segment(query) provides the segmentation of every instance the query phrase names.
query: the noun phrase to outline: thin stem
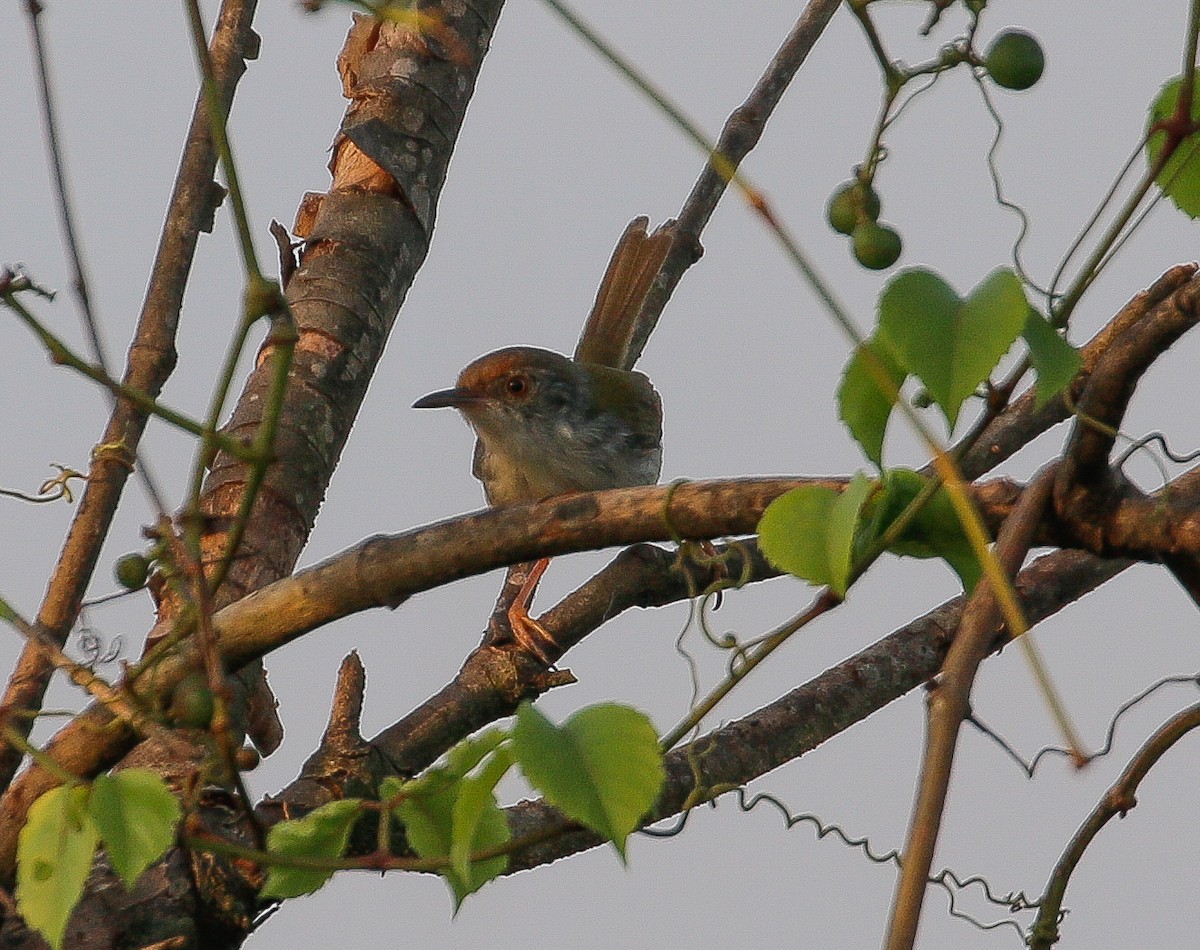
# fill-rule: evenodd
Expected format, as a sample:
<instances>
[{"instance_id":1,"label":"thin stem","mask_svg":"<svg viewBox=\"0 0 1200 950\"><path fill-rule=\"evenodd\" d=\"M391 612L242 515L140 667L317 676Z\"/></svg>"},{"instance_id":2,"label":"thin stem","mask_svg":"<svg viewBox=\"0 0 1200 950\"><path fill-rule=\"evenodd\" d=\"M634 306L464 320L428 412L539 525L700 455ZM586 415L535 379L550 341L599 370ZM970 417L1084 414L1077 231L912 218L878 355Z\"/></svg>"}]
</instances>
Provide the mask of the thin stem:
<instances>
[{"instance_id":1,"label":"thin stem","mask_svg":"<svg viewBox=\"0 0 1200 950\"><path fill-rule=\"evenodd\" d=\"M203 92L212 135L225 176L244 265L252 281L265 280L258 262L251 234L242 190L228 137L227 112L222 102L214 66L205 32L198 0L184 0L196 57L202 74Z\"/></svg>"},{"instance_id":2,"label":"thin stem","mask_svg":"<svg viewBox=\"0 0 1200 950\"><path fill-rule=\"evenodd\" d=\"M210 432L204 425L162 404L145 393L111 377L100 367L89 363L69 349L67 345L54 334L11 294L3 294L0 298L39 338L54 362L71 368L128 401L141 411L159 418L190 434L215 441L217 447L242 460L251 461L255 459L254 452L240 441L216 432Z\"/></svg>"},{"instance_id":3,"label":"thin stem","mask_svg":"<svg viewBox=\"0 0 1200 950\"><path fill-rule=\"evenodd\" d=\"M1165 137L1162 150L1126 202L1085 263L1073 286L1066 293L1061 304L1054 312L1055 325L1066 326L1076 304L1110 258L1109 251L1121 236L1124 229L1186 136L1179 131L1192 125L1191 108L1194 97L1195 74L1198 39L1200 35L1200 0L1193 0L1189 5L1189 14L1184 46L1182 80L1175 111Z\"/></svg>"},{"instance_id":4,"label":"thin stem","mask_svg":"<svg viewBox=\"0 0 1200 950\"><path fill-rule=\"evenodd\" d=\"M81 247L78 237L71 205L57 123L56 112L47 61L48 57L41 28L41 14L44 8L39 0L26 0L25 5L34 51L39 94L52 172L54 176L60 224L73 271L73 285L81 307L83 321L94 360L108 372L109 362L92 307Z\"/></svg>"},{"instance_id":5,"label":"thin stem","mask_svg":"<svg viewBox=\"0 0 1200 950\"><path fill-rule=\"evenodd\" d=\"M1161 726L1132 759L1119 778L1104 796L1077 831L1056 865L1039 904L1038 917L1031 929L1028 944L1034 950L1049 950L1059 938L1058 927L1062 913L1062 903L1071 877L1087 849L1107 823L1115 816L1123 816L1137 804L1136 793L1140 782L1164 754L1180 739L1200 726L1200 703L1182 711Z\"/></svg>"},{"instance_id":6,"label":"thin stem","mask_svg":"<svg viewBox=\"0 0 1200 950\"><path fill-rule=\"evenodd\" d=\"M665 751L670 750L700 723L748 674L794 634L813 620L840 604L842 599L825 589L808 608L783 624L760 641L759 645L745 655L744 661L730 672L726 678L700 702L695 704L684 719L660 740L660 747Z\"/></svg>"}]
</instances>

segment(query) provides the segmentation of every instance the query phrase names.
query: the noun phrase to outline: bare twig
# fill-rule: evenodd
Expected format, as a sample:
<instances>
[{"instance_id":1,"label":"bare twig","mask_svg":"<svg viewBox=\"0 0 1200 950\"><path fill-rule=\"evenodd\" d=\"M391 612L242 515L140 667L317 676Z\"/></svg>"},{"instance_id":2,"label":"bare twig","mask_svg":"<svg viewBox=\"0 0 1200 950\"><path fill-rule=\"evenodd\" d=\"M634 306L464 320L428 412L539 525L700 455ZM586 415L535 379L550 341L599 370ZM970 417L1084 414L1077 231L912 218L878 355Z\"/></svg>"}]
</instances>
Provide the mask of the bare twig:
<instances>
[{"instance_id":1,"label":"bare twig","mask_svg":"<svg viewBox=\"0 0 1200 950\"><path fill-rule=\"evenodd\" d=\"M1136 793L1140 782L1164 754L1182 737L1200 725L1200 703L1181 711L1161 726L1142 747L1077 831L1056 865L1043 896L1037 919L1030 931L1029 946L1035 950L1048 950L1059 938L1058 927L1061 917L1062 902L1071 876L1092 841L1113 817L1122 817L1137 804Z\"/></svg>"},{"instance_id":2,"label":"bare twig","mask_svg":"<svg viewBox=\"0 0 1200 950\"><path fill-rule=\"evenodd\" d=\"M211 219L213 193L210 186L216 161L202 105L196 107L135 336L130 348L123 383L130 388L156 398L175 363L174 341L182 300L198 236ZM133 462L147 418L146 412L124 400L117 401L92 461L88 483L66 539L37 618L37 626L61 646L74 623ZM253 41L251 25L256 0L225 0L211 46L223 101L229 102L243 70L243 57ZM39 649L25 648L11 676L0 707L8 714L37 712L53 669ZM7 788L22 758L19 751L7 746L0 754L0 788ZM14 720L14 728L27 731L30 718L24 715Z\"/></svg>"},{"instance_id":3,"label":"bare twig","mask_svg":"<svg viewBox=\"0 0 1200 950\"><path fill-rule=\"evenodd\" d=\"M705 136L633 68L557 0L548 0L550 5L573 24L579 33L672 117L690 138L711 155L678 215L679 236L643 306L637 324L639 333L630 343L629 366L636 362L682 275L701 255L700 235L743 160L757 144L776 106L839 6L841 0L810 0L745 102L730 115L715 145L711 147Z\"/></svg>"},{"instance_id":4,"label":"bare twig","mask_svg":"<svg viewBox=\"0 0 1200 950\"><path fill-rule=\"evenodd\" d=\"M73 288L79 300L84 326L95 362L107 369L109 362L92 306L82 249L75 224L59 135L46 47L41 27L41 15L44 9L40 0L25 0L25 8L34 49L34 54L45 133L54 180L60 225L73 273Z\"/></svg>"}]
</instances>

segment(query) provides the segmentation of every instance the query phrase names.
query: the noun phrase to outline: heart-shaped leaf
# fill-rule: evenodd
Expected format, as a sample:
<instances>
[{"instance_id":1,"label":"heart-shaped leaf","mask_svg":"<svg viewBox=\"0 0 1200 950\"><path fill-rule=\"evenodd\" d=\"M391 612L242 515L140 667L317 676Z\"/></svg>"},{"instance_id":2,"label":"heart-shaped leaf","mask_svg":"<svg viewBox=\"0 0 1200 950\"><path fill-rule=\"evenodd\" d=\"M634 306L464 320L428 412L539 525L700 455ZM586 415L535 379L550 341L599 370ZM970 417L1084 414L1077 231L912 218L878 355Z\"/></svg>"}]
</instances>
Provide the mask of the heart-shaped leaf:
<instances>
[{"instance_id":1,"label":"heart-shaped leaf","mask_svg":"<svg viewBox=\"0 0 1200 950\"><path fill-rule=\"evenodd\" d=\"M131 888L145 869L164 854L174 841L176 827L182 815L181 805L160 776L145 769L128 769L109 776L100 776L95 779L89 806L90 813L114 867L126 885Z\"/></svg>"},{"instance_id":2,"label":"heart-shaped leaf","mask_svg":"<svg viewBox=\"0 0 1200 950\"><path fill-rule=\"evenodd\" d=\"M840 596L845 596L852 571L855 540L861 510L875 483L858 473L842 492L818 485L801 486L782 495L769 505L758 525L760 545L765 555L773 565L817 586L827 586Z\"/></svg>"},{"instance_id":3,"label":"heart-shaped leaf","mask_svg":"<svg viewBox=\"0 0 1200 950\"><path fill-rule=\"evenodd\" d=\"M83 784L55 788L43 794L30 807L26 822L18 837L17 900L19 912L29 925L40 932L55 950L61 946L69 918L82 893L100 836L88 811L89 788Z\"/></svg>"},{"instance_id":4,"label":"heart-shaped leaf","mask_svg":"<svg viewBox=\"0 0 1200 950\"><path fill-rule=\"evenodd\" d=\"M658 798L665 776L657 734L646 715L620 704L600 704L579 710L561 726L556 726L527 702L519 708L512 736L514 752L526 777L561 812L610 840L624 861L626 840Z\"/></svg>"},{"instance_id":5,"label":"heart-shaped leaf","mask_svg":"<svg viewBox=\"0 0 1200 950\"><path fill-rule=\"evenodd\" d=\"M929 270L906 270L889 283L880 297L879 335L905 369L919 378L953 429L964 401L973 395L1021 333L1030 308L1019 280L1010 269L997 270L962 299L942 278Z\"/></svg>"},{"instance_id":6,"label":"heart-shaped leaf","mask_svg":"<svg viewBox=\"0 0 1200 950\"><path fill-rule=\"evenodd\" d=\"M839 415L869 459L878 466L882 466L882 451L887 425L901 387L907 375L889 348L872 339L857 347L847 366L838 391Z\"/></svg>"}]
</instances>

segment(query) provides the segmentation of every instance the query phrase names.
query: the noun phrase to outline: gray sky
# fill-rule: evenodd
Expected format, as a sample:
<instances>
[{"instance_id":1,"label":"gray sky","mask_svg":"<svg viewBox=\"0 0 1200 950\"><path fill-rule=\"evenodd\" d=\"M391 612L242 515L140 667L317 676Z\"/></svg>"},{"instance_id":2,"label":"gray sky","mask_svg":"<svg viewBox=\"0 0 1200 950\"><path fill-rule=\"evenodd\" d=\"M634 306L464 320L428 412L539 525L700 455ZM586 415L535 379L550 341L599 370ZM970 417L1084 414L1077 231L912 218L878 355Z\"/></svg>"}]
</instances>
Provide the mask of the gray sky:
<instances>
[{"instance_id":1,"label":"gray sky","mask_svg":"<svg viewBox=\"0 0 1200 950\"><path fill-rule=\"evenodd\" d=\"M503 15L449 173L430 256L410 294L301 563L313 563L374 532L395 532L481 506L481 491L470 475L471 434L452 414L410 412L414 397L449 384L463 364L494 347L521 342L570 351L616 236L636 213L659 221L678 210L703 158L537 2L514 0ZM488 885L451 920L447 890L435 877L344 875L314 897L291 902L248 944L258 950L316 944L485 948L569 945L576 948L667 946L877 946L885 925L895 873L801 824L789 832L767 807L746 815L725 799L670 841L635 839L627 870L605 849ZM836 418L833 394L849 348L754 216L731 195L709 225L703 261L686 275L640 365L653 378L666 406L665 478L774 473L846 473L866 464ZM97 306L112 352L123 354L139 305L194 94L196 76L179 9L168 3L53 3L45 14L69 163ZM984 35L1015 24L1038 33L1048 54L1047 75L1031 93L996 95L1008 131L999 156L1006 190L1034 219L1024 261L1044 281L1138 139L1149 101L1179 66L1186 5L1149 0L1130 4L993 2ZM424 595L395 612L352 617L291 645L268 662L288 732L283 748L249 777L256 793L275 791L293 776L321 732L338 660L355 647L368 667L367 734L395 720L451 677L482 627L500 581L498 573ZM880 90L859 28L843 9L811 57L746 166L865 329L886 276L862 271L823 221L824 201L863 153ZM887 139L890 155L878 181L884 217L905 236L904 265L932 265L963 293L1010 259L1016 220L994 204L984 161L992 126L966 76L951 76L914 104ZM1195 693L1168 689L1124 720L1115 755L1078 774L1054 759L1031 781L971 731L965 734L935 866L987 877L995 890L1038 893L1067 839L1147 734ZM344 108L334 64L349 16L336 6L313 18L274 0L257 17L264 47L238 92L232 131L264 259L275 259L265 226L272 216L290 225L302 193L327 187L327 149ZM1183 947L1197 926L1194 866L1196 736L1189 737L1154 769L1130 818L1107 828L1071 883L1063 946ZM1090 747L1100 745L1114 707L1160 677L1198 669L1195 609L1163 570L1135 569L1039 629L1037 638L1067 706ZM591 21L713 133L745 95L792 22L799 4L618 0L586 9ZM914 694L754 786L888 850L903 842L923 733L923 697ZM0 403L8 450L0 458L0 486L31 489L54 461L83 468L107 411L102 393L48 364L31 337L10 318L0 322L10 381ZM718 710L732 720L955 594L954 575L933 563L886 560L861 581L845 607L796 638ZM0 262L23 261L41 282L68 287L50 198L24 26L14 3L0 7L0 79L9 117L1 145ZM602 698L634 703L668 729L687 708L689 672L673 648L688 613L680 606L621 617L568 657L580 683L540 701L554 718ZM225 208L204 242L184 311L178 371L165 392L169 403L199 414L236 314L241 281ZM1084 301L1072 339L1086 340L1122 302L1172 264L1195 257L1192 222L1162 206ZM0 500L6 549L0 594L33 615L72 510ZM1059 740L1016 648L983 667L975 711L1027 753ZM1162 428L1178 450L1197 446L1195 342L1188 337L1147 378L1126 424L1132 434ZM729 596L713 624L749 638L799 610L812 592L786 579ZM946 914L944 893L932 890L922 924L922 948L1020 947L1011 929L983 934ZM915 36L924 7L902 3L879 11L883 32L896 57L918 62L957 32L958 16L928 41ZM135 655L152 614L142 596L88 613L93 630ZM192 457L191 442L157 425L144 446L157 476L177 504ZM108 564L137 548L151 509L130 489L93 591L110 591ZM556 558L538 599L543 606L572 588L606 557ZM1006 470L1024 477L1055 450L1057 432L1019 455ZM70 339L80 339L72 299L37 309ZM686 638L711 685L724 663L692 630ZM923 461L914 441L901 432L888 444L892 465ZM58 686L49 705L76 707L78 694ZM1004 916L968 895L967 906L990 920ZM0 642L0 662L18 653L15 634Z\"/></svg>"}]
</instances>

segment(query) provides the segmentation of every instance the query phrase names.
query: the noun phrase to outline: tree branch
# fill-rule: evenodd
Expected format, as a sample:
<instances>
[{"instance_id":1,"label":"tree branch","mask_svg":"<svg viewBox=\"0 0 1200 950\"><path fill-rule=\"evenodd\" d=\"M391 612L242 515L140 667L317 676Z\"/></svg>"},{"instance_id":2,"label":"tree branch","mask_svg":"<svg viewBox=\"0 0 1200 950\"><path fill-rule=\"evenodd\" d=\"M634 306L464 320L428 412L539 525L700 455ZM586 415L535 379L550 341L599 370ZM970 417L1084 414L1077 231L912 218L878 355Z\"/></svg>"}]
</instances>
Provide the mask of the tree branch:
<instances>
[{"instance_id":1,"label":"tree branch","mask_svg":"<svg viewBox=\"0 0 1200 950\"><path fill-rule=\"evenodd\" d=\"M661 799L644 824L654 823L755 779L809 751L936 675L962 617L966 599L958 596L766 706L686 746L672 751L666 758L668 777ZM1040 558L1017 576L1016 587L1031 625L1041 621L1124 570L1130 562L1104 561L1080 552L1060 552ZM525 870L601 844L592 833L570 829L548 841L513 854L507 873ZM535 833L550 824L562 826L562 816L540 800L506 808L513 837ZM1007 641L1000 629L994 628L989 650L1000 651Z\"/></svg>"},{"instance_id":2,"label":"tree branch","mask_svg":"<svg viewBox=\"0 0 1200 950\"><path fill-rule=\"evenodd\" d=\"M809 0L793 28L780 47L746 100L728 118L716 144L718 159L709 159L678 214L678 236L662 269L662 273L647 297L638 320L639 336L630 343L631 364L641 353L665 306L684 273L702 254L700 236L741 162L758 143L768 121L787 88L840 5L840 0Z\"/></svg>"},{"instance_id":3,"label":"tree branch","mask_svg":"<svg viewBox=\"0 0 1200 950\"><path fill-rule=\"evenodd\" d=\"M216 159L203 102L197 101L138 324L129 352L123 383L156 398L176 364L175 337L184 292L200 231L209 229L219 192L212 180ZM131 468L148 415L127 401L118 398L94 455L86 486L37 617L37 625L59 646L63 645L76 619ZM210 47L222 99L227 109L244 69L244 59L258 42L251 29L256 0L224 0ZM39 709L54 666L34 647L25 647L11 677L0 707L0 717L27 736L33 718L27 715ZM6 744L0 752L0 789L6 789L22 759L20 751Z\"/></svg>"},{"instance_id":4,"label":"tree branch","mask_svg":"<svg viewBox=\"0 0 1200 950\"><path fill-rule=\"evenodd\" d=\"M1002 463L1038 436L1059 423L1069 419L1101 357L1118 338L1157 309L1175 307L1174 294L1196 284L1198 265L1180 264L1169 269L1147 289L1134 296L1081 350L1082 369L1067 391L1053 398L1043 408L1037 409L1035 389L1031 387L989 425L959 462L965 480L974 480Z\"/></svg>"},{"instance_id":5,"label":"tree branch","mask_svg":"<svg viewBox=\"0 0 1200 950\"><path fill-rule=\"evenodd\" d=\"M404 27L359 16L339 63L351 105L335 145L334 184L308 227L304 260L286 289L301 332L283 409L290 422L275 446L277 461L271 468L251 516L244 543L218 596L223 603L290 573L303 546L398 309L425 254L446 169L502 0L473 0L469 4L421 5L442 18L444 36L456 38L450 50L434 36L418 36ZM205 486L202 507L208 519L203 544L206 563L219 563L249 475L244 464L218 453ZM96 769L108 767L134 741L121 725L107 728L108 718L93 707L67 727L67 743ZM270 360L260 360L225 431L236 437L257 431L270 378ZM0 806L0 815L23 815L45 776L35 766L11 787ZM11 880L17 828L0 817L0 879ZM186 267L173 272L169 285L153 285L149 294L179 299L186 284ZM213 154L209 143L203 185L187 184L211 211ZM249 38L249 26L239 20L236 70ZM182 606L169 600L162 605L163 625L169 625ZM75 612L60 610L66 633ZM157 335L141 343L149 347L165 340ZM219 65L229 53L215 49L214 58ZM106 520L91 539L97 548ZM109 440L117 444L127 434L121 429ZM195 240L181 239L189 255ZM95 562L92 547L86 572ZM207 128L202 118L192 130Z\"/></svg>"},{"instance_id":6,"label":"tree branch","mask_svg":"<svg viewBox=\"0 0 1200 950\"><path fill-rule=\"evenodd\" d=\"M1077 831L1056 865L1041 900L1037 918L1030 931L1029 946L1034 950L1048 950L1059 938L1058 928L1063 900L1071 876L1086 850L1105 825L1115 816L1124 817L1137 803L1136 792L1141 781L1162 756L1183 736L1200 725L1200 703L1182 711L1163 724L1145 743Z\"/></svg>"},{"instance_id":7,"label":"tree branch","mask_svg":"<svg viewBox=\"0 0 1200 950\"><path fill-rule=\"evenodd\" d=\"M1200 606L1200 515L1191 504L1180 505L1171 493L1163 492L1156 498L1148 498L1109 462L1129 402L1141 377L1157 359L1200 319L1200 286L1194 278L1115 338L1100 357L1080 399L1078 413L1055 486L1055 512L1079 544L1099 554L1129 551L1132 544L1149 544L1196 603Z\"/></svg>"},{"instance_id":8,"label":"tree branch","mask_svg":"<svg viewBox=\"0 0 1200 950\"><path fill-rule=\"evenodd\" d=\"M886 946L890 950L910 950L914 946L921 909L940 827L960 728L970 709L970 694L979 665L991 650L1001 615L995 592L985 577L976 586L963 611L958 630L928 699L928 736L920 780L893 905ZM1051 495L1055 469L1050 467L1036 477L1001 530L995 550L1006 576L1013 576L1027 555Z\"/></svg>"}]
</instances>

